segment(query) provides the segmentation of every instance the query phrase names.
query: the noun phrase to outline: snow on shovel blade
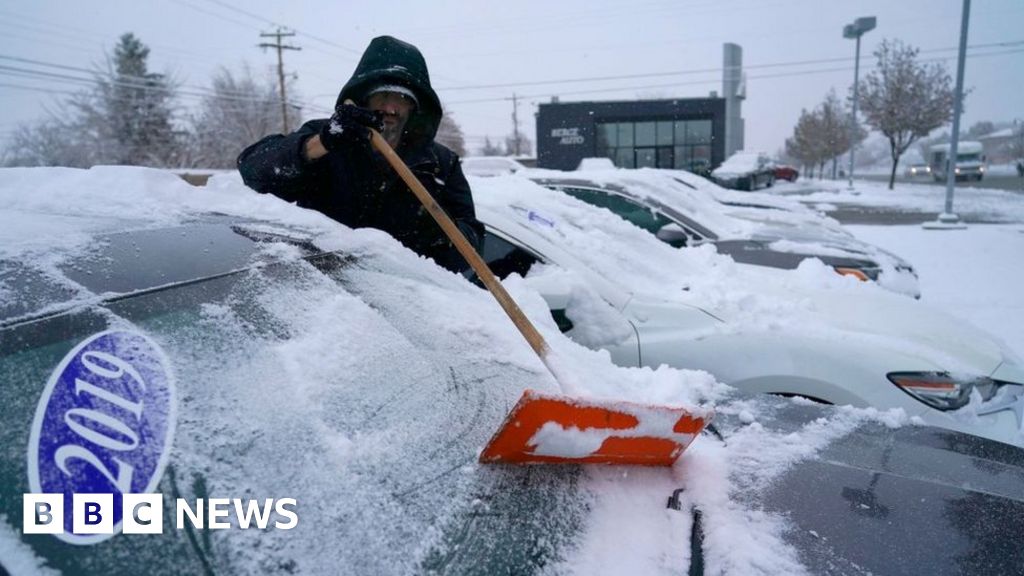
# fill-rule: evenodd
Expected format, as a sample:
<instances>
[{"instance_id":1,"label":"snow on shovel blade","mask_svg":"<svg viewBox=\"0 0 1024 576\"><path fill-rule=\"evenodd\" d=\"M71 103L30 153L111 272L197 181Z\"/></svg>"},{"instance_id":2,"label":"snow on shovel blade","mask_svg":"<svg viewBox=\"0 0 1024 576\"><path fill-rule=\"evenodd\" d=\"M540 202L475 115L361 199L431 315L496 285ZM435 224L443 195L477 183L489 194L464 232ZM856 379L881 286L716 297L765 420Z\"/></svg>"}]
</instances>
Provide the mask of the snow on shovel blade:
<instances>
[{"instance_id":1,"label":"snow on shovel blade","mask_svg":"<svg viewBox=\"0 0 1024 576\"><path fill-rule=\"evenodd\" d=\"M713 417L713 410L650 406L626 402L613 402L545 395L527 389L481 454L480 461L486 463L588 463L671 466Z\"/></svg>"}]
</instances>

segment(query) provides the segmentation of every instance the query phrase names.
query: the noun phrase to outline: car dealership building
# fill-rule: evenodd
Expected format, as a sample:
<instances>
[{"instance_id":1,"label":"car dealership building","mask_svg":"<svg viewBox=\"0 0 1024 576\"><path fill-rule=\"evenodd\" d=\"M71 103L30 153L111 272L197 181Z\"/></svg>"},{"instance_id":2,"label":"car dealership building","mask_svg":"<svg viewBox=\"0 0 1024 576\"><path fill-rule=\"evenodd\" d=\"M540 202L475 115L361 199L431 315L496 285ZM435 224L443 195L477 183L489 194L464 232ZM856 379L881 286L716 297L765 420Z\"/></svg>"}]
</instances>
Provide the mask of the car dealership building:
<instances>
[{"instance_id":1,"label":"car dealership building","mask_svg":"<svg viewBox=\"0 0 1024 576\"><path fill-rule=\"evenodd\" d=\"M718 166L732 153L743 148L743 120L740 113L741 102L745 97L740 47L734 44L725 44L723 61L723 98L713 92L709 97L644 100L565 102L554 101L540 104L536 117L537 167L565 170L575 170L583 158L608 157L617 166L627 168L651 167L683 169L703 174Z\"/></svg>"}]
</instances>

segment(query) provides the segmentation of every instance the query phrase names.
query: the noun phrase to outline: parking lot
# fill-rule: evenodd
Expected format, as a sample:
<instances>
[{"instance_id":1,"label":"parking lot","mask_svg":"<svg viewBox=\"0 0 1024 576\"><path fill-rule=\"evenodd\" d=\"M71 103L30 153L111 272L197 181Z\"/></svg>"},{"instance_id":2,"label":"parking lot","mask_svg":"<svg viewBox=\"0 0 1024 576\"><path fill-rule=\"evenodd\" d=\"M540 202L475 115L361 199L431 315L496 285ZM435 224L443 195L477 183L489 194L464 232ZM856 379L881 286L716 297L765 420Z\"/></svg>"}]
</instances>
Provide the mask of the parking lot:
<instances>
[{"instance_id":1,"label":"parking lot","mask_svg":"<svg viewBox=\"0 0 1024 576\"><path fill-rule=\"evenodd\" d=\"M873 177L866 178L871 184L856 183L854 192L849 191L845 182L804 180L775 187L776 192L797 198L836 219L858 237L895 253L913 263L920 277L923 302L965 320L1002 338L1015 353L1024 355L1024 300L1018 291L1024 280L1019 267L1013 265L1024 251L1024 194L987 187L992 184L1012 182L1015 178L1004 176L976 183L959 183L954 198L954 208L969 226L963 230L928 231L918 224L935 220L944 202L944 189L939 185L899 182L893 192Z\"/></svg>"}]
</instances>

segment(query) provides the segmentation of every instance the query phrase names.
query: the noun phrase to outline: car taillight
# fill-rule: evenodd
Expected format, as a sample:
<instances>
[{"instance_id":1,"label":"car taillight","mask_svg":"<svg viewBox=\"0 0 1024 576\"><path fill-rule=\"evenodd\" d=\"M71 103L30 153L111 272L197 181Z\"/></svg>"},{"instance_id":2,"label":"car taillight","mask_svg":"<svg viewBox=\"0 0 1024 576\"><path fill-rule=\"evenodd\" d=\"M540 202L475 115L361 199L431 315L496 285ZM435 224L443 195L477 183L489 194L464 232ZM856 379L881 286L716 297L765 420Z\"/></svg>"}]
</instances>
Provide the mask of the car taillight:
<instances>
[{"instance_id":1,"label":"car taillight","mask_svg":"<svg viewBox=\"0 0 1024 576\"><path fill-rule=\"evenodd\" d=\"M916 399L934 408L941 410L956 410L968 404L972 390L977 389L983 400L988 400L996 393L997 385L994 381L986 377L978 377L970 379L956 378L944 372L904 372L887 374L888 379L905 392Z\"/></svg>"}]
</instances>

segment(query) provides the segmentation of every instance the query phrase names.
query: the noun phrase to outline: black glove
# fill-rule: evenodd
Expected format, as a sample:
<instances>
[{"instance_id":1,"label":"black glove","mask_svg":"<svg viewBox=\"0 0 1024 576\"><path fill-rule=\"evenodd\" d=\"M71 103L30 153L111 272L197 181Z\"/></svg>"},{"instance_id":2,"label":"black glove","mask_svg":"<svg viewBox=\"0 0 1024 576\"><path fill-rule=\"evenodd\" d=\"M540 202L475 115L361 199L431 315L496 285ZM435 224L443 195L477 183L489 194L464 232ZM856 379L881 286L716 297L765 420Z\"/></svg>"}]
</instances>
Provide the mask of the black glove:
<instances>
[{"instance_id":1,"label":"black glove","mask_svg":"<svg viewBox=\"0 0 1024 576\"><path fill-rule=\"evenodd\" d=\"M321 144L329 151L334 151L346 146L357 145L365 145L370 141L371 135L368 128L373 128L379 131L383 130L383 113L379 111L372 111L349 104L344 104L337 107L334 114L326 124L321 128L320 137Z\"/></svg>"}]
</instances>

